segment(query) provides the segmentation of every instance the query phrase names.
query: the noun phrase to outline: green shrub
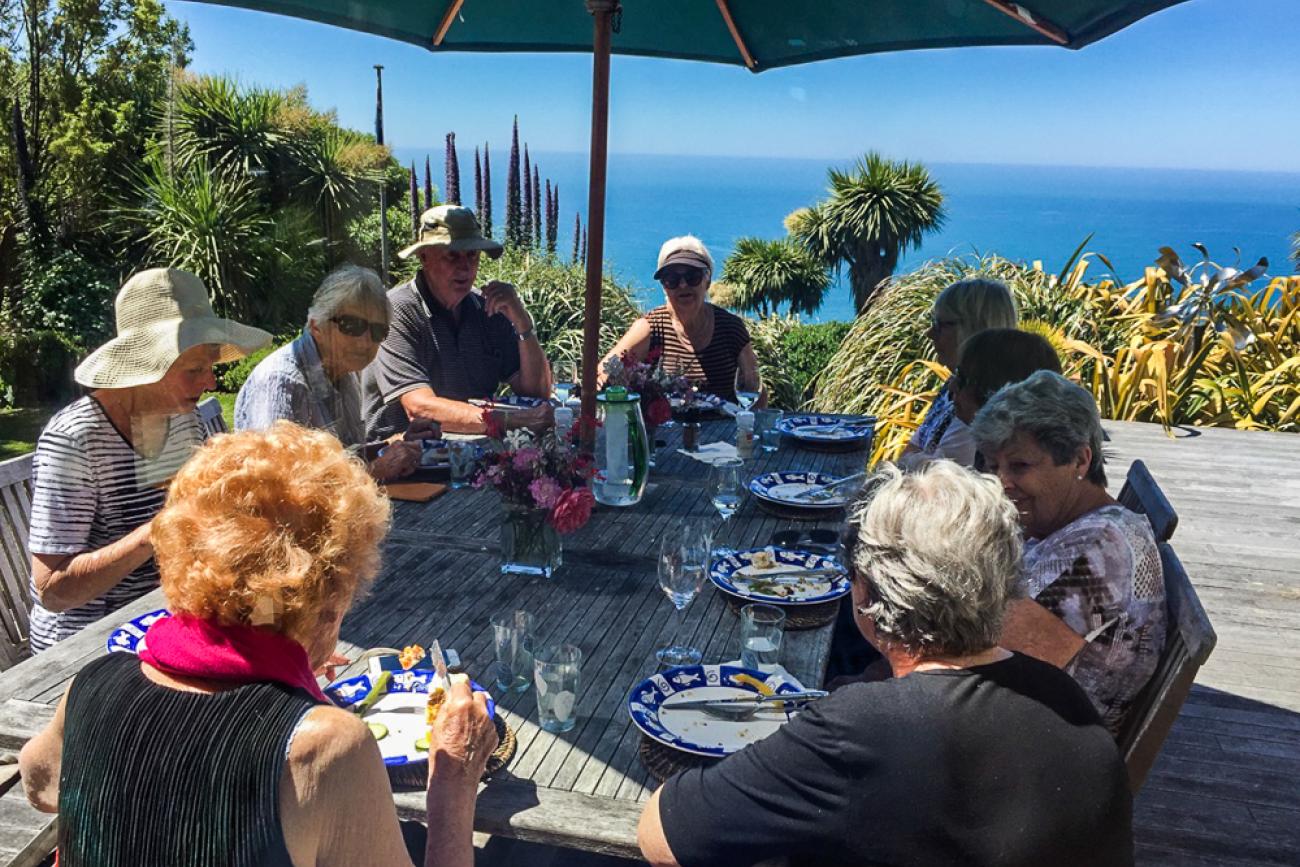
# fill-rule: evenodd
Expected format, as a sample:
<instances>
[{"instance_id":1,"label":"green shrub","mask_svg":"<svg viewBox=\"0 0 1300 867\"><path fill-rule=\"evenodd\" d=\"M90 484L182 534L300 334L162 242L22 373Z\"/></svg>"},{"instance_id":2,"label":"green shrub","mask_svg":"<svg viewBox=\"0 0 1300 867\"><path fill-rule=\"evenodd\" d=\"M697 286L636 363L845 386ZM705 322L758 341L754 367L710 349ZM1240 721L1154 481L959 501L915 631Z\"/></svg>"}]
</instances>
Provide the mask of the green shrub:
<instances>
[{"instance_id":1,"label":"green shrub","mask_svg":"<svg viewBox=\"0 0 1300 867\"><path fill-rule=\"evenodd\" d=\"M785 334L781 342L781 348L786 360L786 367L792 379L791 389L799 395L799 405L811 398L817 377L837 352L852 327L852 323L839 321L816 324L801 324Z\"/></svg>"},{"instance_id":2,"label":"green shrub","mask_svg":"<svg viewBox=\"0 0 1300 867\"><path fill-rule=\"evenodd\" d=\"M0 331L0 405L21 406L66 402L72 395L74 387L72 376L78 356L83 353L61 333L51 330L13 330L4 326Z\"/></svg>"},{"instance_id":3,"label":"green shrub","mask_svg":"<svg viewBox=\"0 0 1300 867\"><path fill-rule=\"evenodd\" d=\"M58 332L69 348L87 351L104 342L113 332L113 300L118 287L116 276L95 265L77 251L68 249L56 249L43 255L27 250L21 257L21 285L12 303L11 320L13 329Z\"/></svg>"},{"instance_id":4,"label":"green shrub","mask_svg":"<svg viewBox=\"0 0 1300 867\"><path fill-rule=\"evenodd\" d=\"M253 370L263 359L286 341L276 340L269 346L259 350L237 361L217 366L216 371L218 391L228 393L237 393Z\"/></svg>"}]
</instances>

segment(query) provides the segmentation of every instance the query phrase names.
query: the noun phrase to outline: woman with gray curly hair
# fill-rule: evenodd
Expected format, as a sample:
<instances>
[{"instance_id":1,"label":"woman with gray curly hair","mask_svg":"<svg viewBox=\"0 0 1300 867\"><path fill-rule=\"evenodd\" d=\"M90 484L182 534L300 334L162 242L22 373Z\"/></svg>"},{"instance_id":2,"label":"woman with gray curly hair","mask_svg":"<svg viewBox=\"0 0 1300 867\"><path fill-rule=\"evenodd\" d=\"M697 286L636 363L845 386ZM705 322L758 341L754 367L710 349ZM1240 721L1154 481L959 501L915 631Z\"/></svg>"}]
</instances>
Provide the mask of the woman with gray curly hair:
<instances>
[{"instance_id":1,"label":"woman with gray curly hair","mask_svg":"<svg viewBox=\"0 0 1300 867\"><path fill-rule=\"evenodd\" d=\"M686 771L668 780L647 804L638 830L642 853L653 865L747 865L784 855L793 865L931 864L996 865L1132 865L1131 802L1119 753L1084 693L1069 677L1050 665L997 646L1004 613L1015 591L1022 551L1017 516L995 479L939 460L908 476L893 468L877 476L852 511L844 534L856 620L864 636L891 662L895 678L846 686L796 716L777 732L714 766Z\"/></svg>"},{"instance_id":2,"label":"woman with gray curly hair","mask_svg":"<svg viewBox=\"0 0 1300 867\"><path fill-rule=\"evenodd\" d=\"M996 393L976 415L972 429L988 470L999 477L1008 500L1016 507L1027 540L1023 579L1025 599L1012 606L1003 638L1004 645L1065 668L1088 693L1106 725L1116 731L1129 705L1153 674L1164 644L1166 625L1165 598L1160 556L1147 519L1122 507L1107 493L1102 444L1103 436L1096 403L1088 392L1055 373L1041 371Z\"/></svg>"}]
</instances>

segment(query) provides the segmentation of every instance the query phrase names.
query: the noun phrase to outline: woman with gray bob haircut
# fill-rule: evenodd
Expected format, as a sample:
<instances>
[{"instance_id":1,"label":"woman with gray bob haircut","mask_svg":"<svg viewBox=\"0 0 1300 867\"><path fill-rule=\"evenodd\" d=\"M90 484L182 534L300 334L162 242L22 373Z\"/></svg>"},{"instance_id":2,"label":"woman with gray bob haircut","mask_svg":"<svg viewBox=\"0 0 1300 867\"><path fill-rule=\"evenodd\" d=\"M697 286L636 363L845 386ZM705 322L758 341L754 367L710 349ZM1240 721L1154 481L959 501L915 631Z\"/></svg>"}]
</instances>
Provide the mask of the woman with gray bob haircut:
<instances>
[{"instance_id":1,"label":"woman with gray bob haircut","mask_svg":"<svg viewBox=\"0 0 1300 867\"><path fill-rule=\"evenodd\" d=\"M1116 747L1081 688L1051 665L999 648L997 638L1022 558L1017 515L994 479L942 460L905 475L892 466L874 479L851 513L845 533L856 625L890 662L895 677L846 685L806 709L766 737L710 767L692 769L669 779L647 804L638 829L643 856L655 867L751 865L769 858L798 867L876 864L1051 865L1132 865L1131 808L1125 772Z\"/></svg>"},{"instance_id":2,"label":"woman with gray bob haircut","mask_svg":"<svg viewBox=\"0 0 1300 867\"><path fill-rule=\"evenodd\" d=\"M998 391L975 416L972 430L988 471L997 475L1008 499L1017 508L1027 541L1023 577L1025 596L1009 610L1003 645L1052 663L1070 673L1087 692L1107 726L1117 731L1129 706L1155 670L1165 640L1166 622L1164 583L1159 553L1147 519L1124 508L1107 492L1102 450L1103 435L1096 403L1087 391L1056 373L1042 371Z\"/></svg>"},{"instance_id":3,"label":"woman with gray bob haircut","mask_svg":"<svg viewBox=\"0 0 1300 867\"><path fill-rule=\"evenodd\" d=\"M971 337L987 329L1018 327L1018 313L1013 295L1006 285L996 280L974 277L950 284L936 298L931 311L930 328L925 332L933 344L936 360L950 371L956 370L962 345ZM973 465L975 447L969 427L956 416L949 382L945 382L922 422L913 435L898 463L905 468L913 468L925 460L947 458L966 466Z\"/></svg>"},{"instance_id":4,"label":"woman with gray bob haircut","mask_svg":"<svg viewBox=\"0 0 1300 867\"><path fill-rule=\"evenodd\" d=\"M327 430L348 447L359 447L365 444L359 373L374 359L389 328L391 308L383 283L373 270L346 263L328 274L321 282L311 302L304 330L295 340L271 353L257 365L240 389L235 406L236 429L267 430L281 418L306 427ZM371 474L382 481L409 474L418 466L421 454L419 442L395 442L370 462ZM416 432L421 436L437 436L427 425Z\"/></svg>"}]
</instances>

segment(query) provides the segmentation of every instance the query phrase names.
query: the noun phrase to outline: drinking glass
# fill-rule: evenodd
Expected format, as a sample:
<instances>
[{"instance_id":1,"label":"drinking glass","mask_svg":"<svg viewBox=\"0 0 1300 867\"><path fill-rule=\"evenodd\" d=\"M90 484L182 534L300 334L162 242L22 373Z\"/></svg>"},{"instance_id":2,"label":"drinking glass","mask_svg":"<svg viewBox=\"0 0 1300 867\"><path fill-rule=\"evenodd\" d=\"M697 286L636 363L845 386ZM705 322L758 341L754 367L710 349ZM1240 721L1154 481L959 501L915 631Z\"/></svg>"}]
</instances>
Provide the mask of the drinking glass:
<instances>
[{"instance_id":1,"label":"drinking glass","mask_svg":"<svg viewBox=\"0 0 1300 867\"><path fill-rule=\"evenodd\" d=\"M449 486L454 489L460 489L469 485L479 456L479 447L473 442L461 440L449 440L446 444L450 473Z\"/></svg>"},{"instance_id":2,"label":"drinking glass","mask_svg":"<svg viewBox=\"0 0 1300 867\"><path fill-rule=\"evenodd\" d=\"M736 512L741 502L741 472L744 467L744 461L739 458L717 461L710 467L708 484L712 503L725 522Z\"/></svg>"},{"instance_id":3,"label":"drinking glass","mask_svg":"<svg viewBox=\"0 0 1300 867\"><path fill-rule=\"evenodd\" d=\"M495 670L496 686L500 691L526 692L529 684L529 674L533 664L533 638L535 623L533 615L523 609L496 615L489 620L494 632L494 645L496 657Z\"/></svg>"},{"instance_id":4,"label":"drinking glass","mask_svg":"<svg viewBox=\"0 0 1300 867\"><path fill-rule=\"evenodd\" d=\"M579 382L576 362L568 361L562 361L555 367L555 374L556 378L553 384L554 396L560 405L566 404L574 389L575 383Z\"/></svg>"},{"instance_id":5,"label":"drinking glass","mask_svg":"<svg viewBox=\"0 0 1300 867\"><path fill-rule=\"evenodd\" d=\"M759 604L750 604L742 607L740 614L741 665L745 668L769 672L778 664L786 616L783 610L774 606Z\"/></svg>"},{"instance_id":6,"label":"drinking glass","mask_svg":"<svg viewBox=\"0 0 1300 867\"><path fill-rule=\"evenodd\" d=\"M783 417L782 411L777 409L760 409L755 411L755 434L763 451L769 453L778 451L780 443L780 433L776 427Z\"/></svg>"},{"instance_id":7,"label":"drinking glass","mask_svg":"<svg viewBox=\"0 0 1300 867\"><path fill-rule=\"evenodd\" d=\"M761 386L756 373L751 376L746 374L744 368L738 365L736 370L734 383L738 404L745 410L750 410L759 399Z\"/></svg>"},{"instance_id":8,"label":"drinking glass","mask_svg":"<svg viewBox=\"0 0 1300 867\"><path fill-rule=\"evenodd\" d=\"M666 666L692 665L700 662L703 654L697 649L679 642L678 637L686 609L702 587L709 564L712 542L712 530L705 521L679 521L669 527L661 538L658 567L658 577L660 586L673 604L675 609L673 640L668 646L657 651L656 656L660 663Z\"/></svg>"},{"instance_id":9,"label":"drinking glass","mask_svg":"<svg viewBox=\"0 0 1300 867\"><path fill-rule=\"evenodd\" d=\"M577 646L570 644L560 644L541 649L534 658L534 674L538 711L538 723L543 730L554 733L560 733L572 730L576 723L575 705L580 683L579 677L582 652Z\"/></svg>"}]
</instances>

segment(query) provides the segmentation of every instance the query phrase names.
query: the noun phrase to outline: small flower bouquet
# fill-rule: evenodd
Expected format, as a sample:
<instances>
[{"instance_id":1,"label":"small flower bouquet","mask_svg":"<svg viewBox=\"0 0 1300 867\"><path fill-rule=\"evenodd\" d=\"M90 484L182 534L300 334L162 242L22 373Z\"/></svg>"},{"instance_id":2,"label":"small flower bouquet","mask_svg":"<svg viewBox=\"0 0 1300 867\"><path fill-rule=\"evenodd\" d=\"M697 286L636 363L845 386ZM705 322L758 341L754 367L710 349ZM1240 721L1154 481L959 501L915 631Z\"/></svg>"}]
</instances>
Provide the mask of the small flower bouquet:
<instances>
[{"instance_id":1,"label":"small flower bouquet","mask_svg":"<svg viewBox=\"0 0 1300 867\"><path fill-rule=\"evenodd\" d=\"M550 431L540 435L523 428L504 432L495 415L485 412L484 417L490 442L473 482L475 488L492 487L501 495L504 512L502 527L502 573L550 576L563 562L559 534L574 533L588 522L595 500L589 484L594 475L594 462L589 454L581 453L576 446L577 428L567 438L559 439Z\"/></svg>"},{"instance_id":2,"label":"small flower bouquet","mask_svg":"<svg viewBox=\"0 0 1300 867\"><path fill-rule=\"evenodd\" d=\"M621 386L640 395L643 416L647 426L653 427L668 422L672 416L672 398L682 398L688 405L693 395L693 387L685 375L667 373L662 366L662 347L654 347L643 362L635 360L629 352L607 361L604 368L608 386Z\"/></svg>"}]
</instances>

